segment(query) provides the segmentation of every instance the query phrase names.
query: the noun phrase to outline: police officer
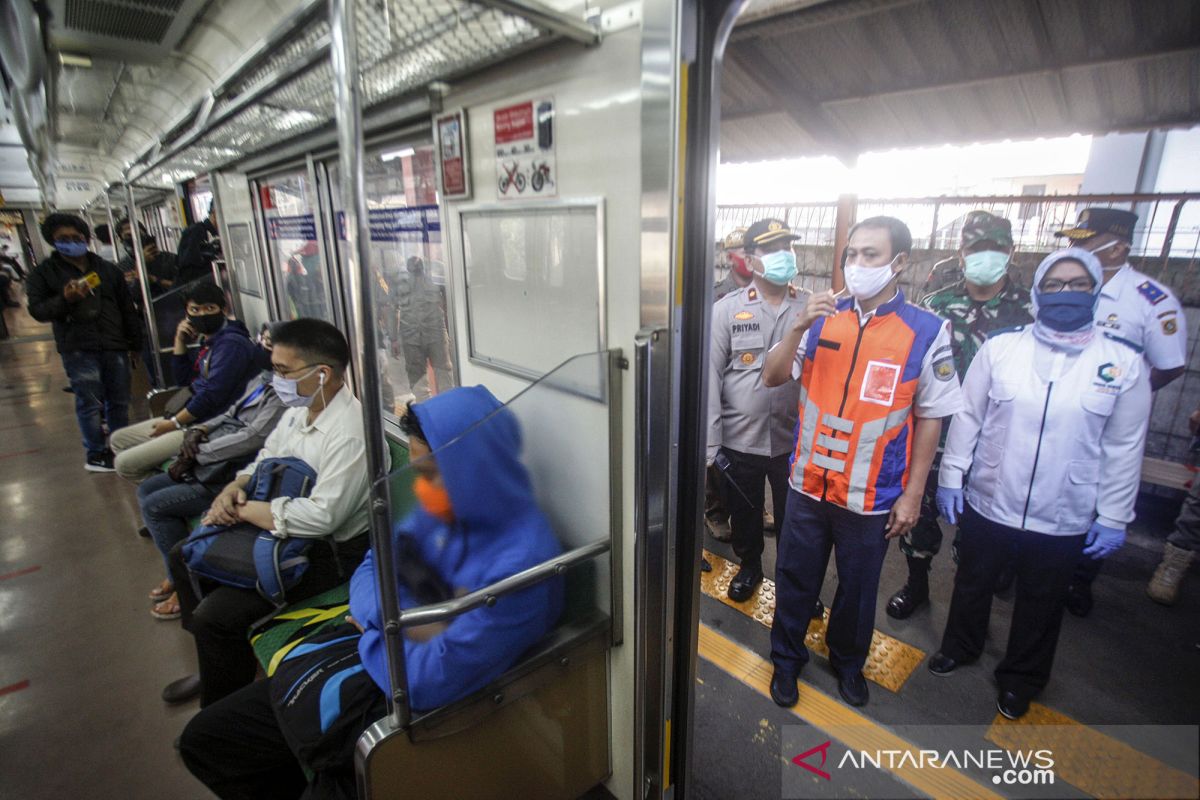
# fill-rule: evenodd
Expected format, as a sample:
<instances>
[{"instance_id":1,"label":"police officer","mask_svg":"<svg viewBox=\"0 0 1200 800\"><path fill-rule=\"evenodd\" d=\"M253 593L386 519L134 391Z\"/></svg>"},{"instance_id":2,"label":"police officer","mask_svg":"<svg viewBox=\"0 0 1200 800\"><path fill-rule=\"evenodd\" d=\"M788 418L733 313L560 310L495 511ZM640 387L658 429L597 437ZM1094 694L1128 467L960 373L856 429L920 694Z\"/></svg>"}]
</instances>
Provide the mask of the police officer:
<instances>
[{"instance_id":1,"label":"police officer","mask_svg":"<svg viewBox=\"0 0 1200 800\"><path fill-rule=\"evenodd\" d=\"M1186 368L1188 339L1185 317L1178 299L1168 288L1131 267L1128 262L1138 215L1121 209L1091 207L1081 210L1076 225L1055 234L1067 238L1071 244L1091 251L1101 263L1104 277L1095 322L1098 329L1125 339L1141 348L1150 369L1149 384L1152 391L1156 391L1182 375ZM1082 560L1070 587L1067 608L1074 615L1085 618L1093 606L1091 587L1103 564L1102 560Z\"/></svg>"},{"instance_id":2,"label":"police officer","mask_svg":"<svg viewBox=\"0 0 1200 800\"><path fill-rule=\"evenodd\" d=\"M798 271L791 243L797 238L783 222L771 218L754 223L745 233L745 249L755 274L752 285L725 296L713 308L710 353L707 460L717 471L716 479L730 516L733 548L741 567L728 588L728 596L735 601L748 600L762 579L764 483L771 482L776 519L781 519L787 495L788 461L797 414L799 387L793 384L770 389L763 384L762 372L767 352L792 328L805 303L790 282Z\"/></svg>"},{"instance_id":3,"label":"police officer","mask_svg":"<svg viewBox=\"0 0 1200 800\"><path fill-rule=\"evenodd\" d=\"M805 643L809 609L821 589L831 549L837 558L838 584L825 637L842 699L858 707L868 702L868 689L862 673L873 633L879 577L890 539L906 534L918 520L921 498L941 433L941 419L956 412L962 405L947 323L930 312L907 303L898 287L898 273L906 267L913 242L908 227L893 217L872 217L856 224L850 231L846 253L845 284L852 297L837 303L831 290L812 295L786 336L768 356L763 382L770 387L799 382L799 421L784 523L779 533L775 613L771 636L774 672L769 689L774 702L787 708L798 702L797 678L809 655Z\"/></svg>"},{"instance_id":4,"label":"police officer","mask_svg":"<svg viewBox=\"0 0 1200 800\"><path fill-rule=\"evenodd\" d=\"M1146 369L1135 345L1093 326L1102 280L1100 264L1094 256L1081 248L1067 248L1044 258L1035 275L1035 323L990 336L971 365L963 385L965 408L951 421L939 477L938 508L951 524L961 519L960 559L941 649L929 661L929 671L942 677L981 657L989 624L994 574L1013 556L1017 564L1017 586L1005 655L996 669L998 711L1012 720L1021 717L1049 680L1071 574L1079 560L1100 558L1123 546L1126 525L1133 519L1150 399Z\"/></svg>"},{"instance_id":5,"label":"police officer","mask_svg":"<svg viewBox=\"0 0 1200 800\"><path fill-rule=\"evenodd\" d=\"M723 243L722 256L729 269L728 274L714 286L714 301L719 300L726 295L750 285L754 275L743 252L745 244L744 239L747 228L739 227L727 235Z\"/></svg>"},{"instance_id":6,"label":"police officer","mask_svg":"<svg viewBox=\"0 0 1200 800\"><path fill-rule=\"evenodd\" d=\"M1030 294L1008 276L1008 267L1013 251L1011 225L1008 220L978 209L964 218L958 259L963 271L963 279L927 296L921 304L949 322L954 366L961 381L974 357L991 331L1032 323ZM935 477L927 482L919 520L910 533L901 538L900 545L908 564L907 584L892 596L886 608L887 615L904 620L928 601L928 577L932 557L940 550L942 534L934 498L937 482ZM941 461L936 457L932 469L935 476Z\"/></svg>"}]
</instances>

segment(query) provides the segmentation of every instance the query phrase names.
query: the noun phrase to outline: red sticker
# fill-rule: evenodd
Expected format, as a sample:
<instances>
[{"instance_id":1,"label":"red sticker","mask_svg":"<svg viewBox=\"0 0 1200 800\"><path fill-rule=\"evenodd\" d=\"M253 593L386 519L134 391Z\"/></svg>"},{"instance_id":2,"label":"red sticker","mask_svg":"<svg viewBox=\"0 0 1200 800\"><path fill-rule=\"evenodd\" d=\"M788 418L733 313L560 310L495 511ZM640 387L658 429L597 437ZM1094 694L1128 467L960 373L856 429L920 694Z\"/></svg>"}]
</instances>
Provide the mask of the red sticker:
<instances>
[{"instance_id":1,"label":"red sticker","mask_svg":"<svg viewBox=\"0 0 1200 800\"><path fill-rule=\"evenodd\" d=\"M869 361L860 390L860 400L890 407L893 403L896 387L899 381L901 369L900 365L876 361Z\"/></svg>"}]
</instances>

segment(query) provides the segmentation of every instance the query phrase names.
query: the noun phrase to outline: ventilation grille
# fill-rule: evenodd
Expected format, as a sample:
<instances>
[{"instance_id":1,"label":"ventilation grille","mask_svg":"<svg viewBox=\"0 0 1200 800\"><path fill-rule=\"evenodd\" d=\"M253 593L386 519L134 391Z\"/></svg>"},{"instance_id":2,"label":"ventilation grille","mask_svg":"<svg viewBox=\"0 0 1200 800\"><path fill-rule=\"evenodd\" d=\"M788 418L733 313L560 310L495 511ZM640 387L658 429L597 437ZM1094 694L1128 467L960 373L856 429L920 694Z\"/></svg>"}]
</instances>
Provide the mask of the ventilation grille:
<instances>
[{"instance_id":1,"label":"ventilation grille","mask_svg":"<svg viewBox=\"0 0 1200 800\"><path fill-rule=\"evenodd\" d=\"M66 0L65 6L64 25L67 29L127 40L158 44L162 42L184 0L143 0L139 2L106 2L102 0Z\"/></svg>"}]
</instances>

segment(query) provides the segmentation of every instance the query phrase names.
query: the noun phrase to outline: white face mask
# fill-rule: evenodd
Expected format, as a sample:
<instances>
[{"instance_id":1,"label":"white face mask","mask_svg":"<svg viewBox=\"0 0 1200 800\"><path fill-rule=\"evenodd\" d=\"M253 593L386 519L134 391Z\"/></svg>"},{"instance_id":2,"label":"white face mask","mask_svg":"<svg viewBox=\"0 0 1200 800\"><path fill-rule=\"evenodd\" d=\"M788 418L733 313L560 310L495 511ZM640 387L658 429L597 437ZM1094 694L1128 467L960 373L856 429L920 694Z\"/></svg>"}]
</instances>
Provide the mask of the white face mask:
<instances>
[{"instance_id":1,"label":"white face mask","mask_svg":"<svg viewBox=\"0 0 1200 800\"><path fill-rule=\"evenodd\" d=\"M857 263L848 265L844 269L845 287L858 301L867 300L881 293L897 274L891 268L898 256L885 266L877 267L868 267Z\"/></svg>"},{"instance_id":2,"label":"white face mask","mask_svg":"<svg viewBox=\"0 0 1200 800\"><path fill-rule=\"evenodd\" d=\"M272 381L273 387L282 404L288 407L310 407L317 394L307 396L299 394L297 384L314 373L318 367L308 373L297 378L285 378L277 374L273 374ZM319 376L319 386L318 391L323 397L325 376L322 372Z\"/></svg>"}]
</instances>

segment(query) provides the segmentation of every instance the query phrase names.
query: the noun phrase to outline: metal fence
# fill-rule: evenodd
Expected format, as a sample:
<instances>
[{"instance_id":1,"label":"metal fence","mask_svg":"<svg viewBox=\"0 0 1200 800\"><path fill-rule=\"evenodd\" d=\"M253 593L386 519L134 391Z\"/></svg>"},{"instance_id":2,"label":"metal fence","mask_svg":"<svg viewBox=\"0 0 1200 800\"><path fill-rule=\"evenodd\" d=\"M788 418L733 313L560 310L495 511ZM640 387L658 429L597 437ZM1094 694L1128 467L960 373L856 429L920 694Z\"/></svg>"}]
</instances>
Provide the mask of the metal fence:
<instances>
[{"instance_id":1,"label":"metal fence","mask_svg":"<svg viewBox=\"0 0 1200 800\"><path fill-rule=\"evenodd\" d=\"M1130 264L1170 287L1184 304L1188 330L1188 364L1186 374L1156 393L1147 442L1146 456L1186 463L1192 439L1186 420L1200 402L1200 245L1200 193L1162 194L1018 196L977 196L883 199L848 198L849 223L881 214L902 219L912 231L914 243L910 268L901 278L901 288L913 300L961 276L956 255L964 217L972 210L983 209L1011 220L1015 244L1013 277L1028 287L1037 264L1045 254L1066 244L1054 232L1073 226L1079 211L1086 207L1112 207L1135 211L1139 216L1134 235ZM801 238L795 243L800 273L796 282L800 288L817 291L830 287L838 218L837 202L775 205L718 205L716 232L721 238L734 229L768 217L782 219Z\"/></svg>"}]
</instances>

